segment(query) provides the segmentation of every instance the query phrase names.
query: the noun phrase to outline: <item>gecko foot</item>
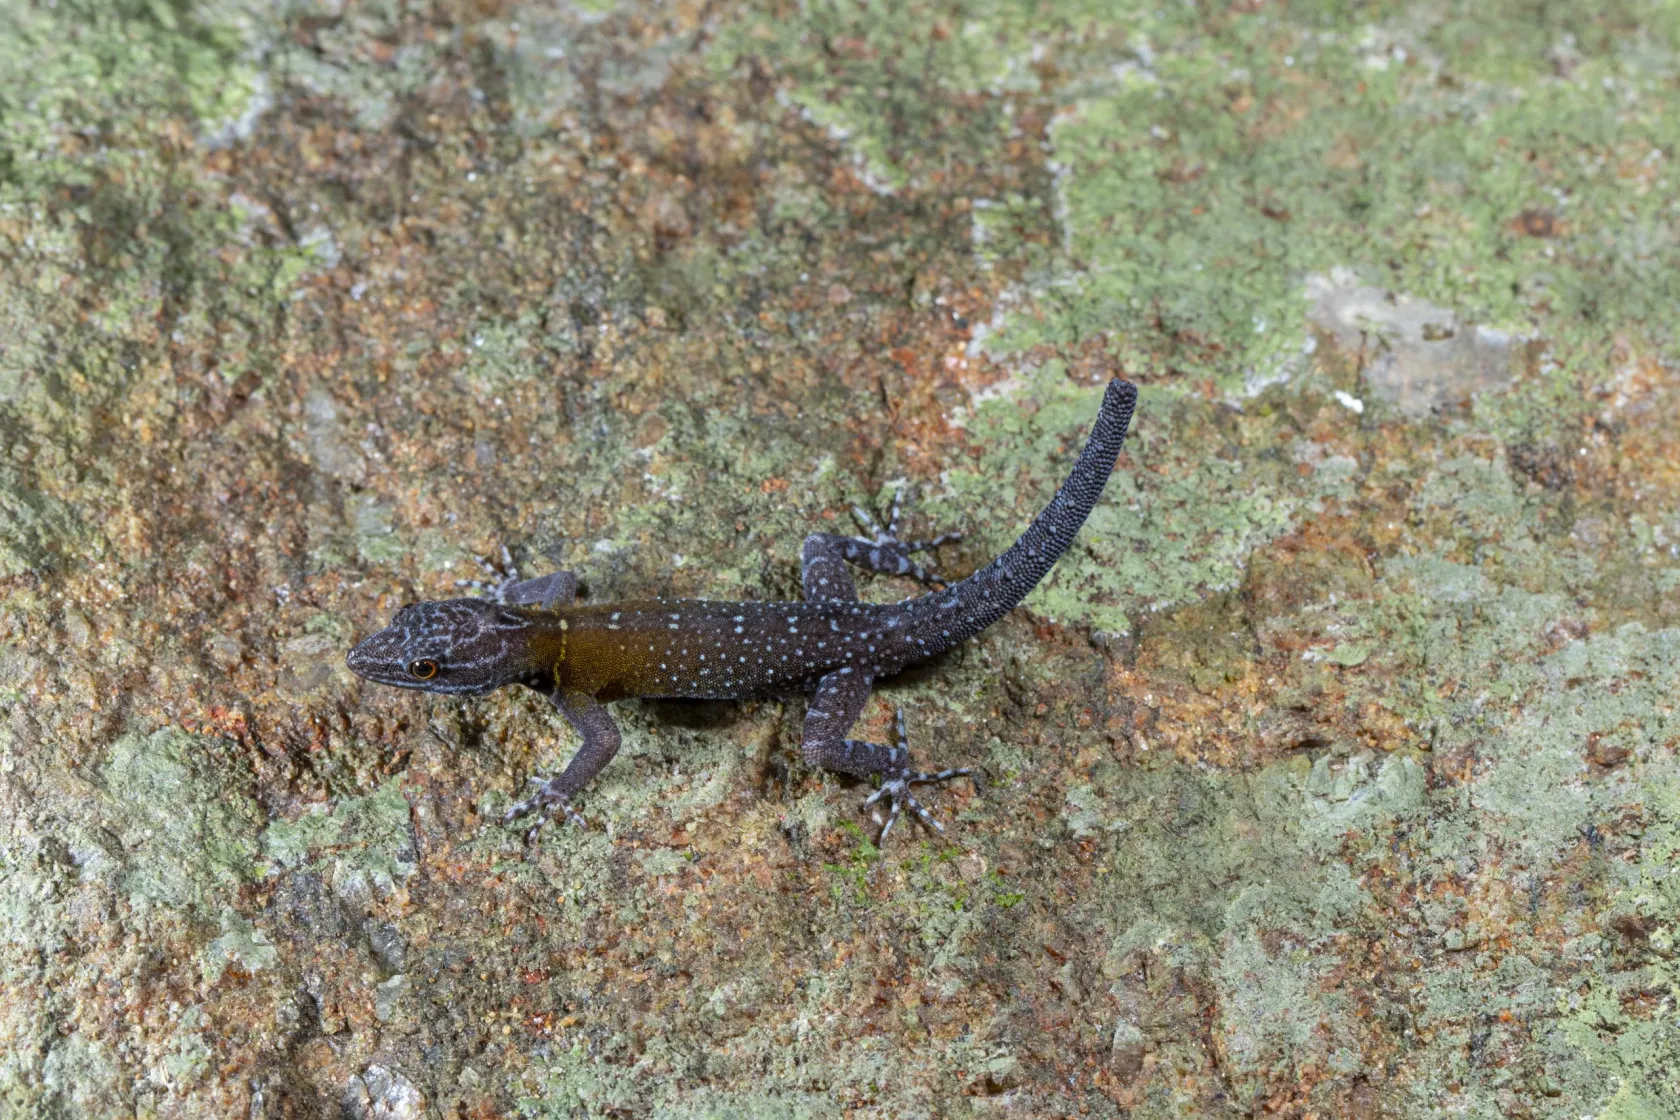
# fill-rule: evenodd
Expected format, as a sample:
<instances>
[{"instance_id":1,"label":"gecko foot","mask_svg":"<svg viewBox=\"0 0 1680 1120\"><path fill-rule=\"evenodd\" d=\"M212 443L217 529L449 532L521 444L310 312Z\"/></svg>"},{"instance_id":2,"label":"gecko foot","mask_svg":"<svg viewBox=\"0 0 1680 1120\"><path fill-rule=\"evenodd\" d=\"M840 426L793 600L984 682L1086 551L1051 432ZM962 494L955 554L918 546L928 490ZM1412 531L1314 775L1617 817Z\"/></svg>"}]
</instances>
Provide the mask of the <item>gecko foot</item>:
<instances>
[{"instance_id":1,"label":"gecko foot","mask_svg":"<svg viewBox=\"0 0 1680 1120\"><path fill-rule=\"evenodd\" d=\"M881 772L881 786L862 803L866 809L885 799L889 807L887 818L877 839L877 846L882 845L904 809L910 809L924 825L943 836L944 828L911 792L911 785L942 782L965 776L975 781L973 768L954 768L933 772L914 771L904 764L896 768ZM897 758L908 762L909 752L902 708L898 708L895 717L898 742ZM882 823L878 810L870 815L877 824Z\"/></svg>"},{"instance_id":2,"label":"gecko foot","mask_svg":"<svg viewBox=\"0 0 1680 1120\"><path fill-rule=\"evenodd\" d=\"M505 544L500 546L499 564L481 556L477 559L487 578L482 580L456 580L454 586L474 591L498 603L502 602L507 589L520 581L520 576L510 551Z\"/></svg>"},{"instance_id":3,"label":"gecko foot","mask_svg":"<svg viewBox=\"0 0 1680 1120\"><path fill-rule=\"evenodd\" d=\"M944 582L933 566L918 563L910 559L913 554L933 551L946 544L958 542L963 538L962 532L949 532L927 539L907 542L899 539L898 534L905 491L901 486L895 493L884 523L875 515L859 504L852 507L852 515L867 536L847 538L846 558L855 563L867 563L873 570L908 576L924 583Z\"/></svg>"},{"instance_id":4,"label":"gecko foot","mask_svg":"<svg viewBox=\"0 0 1680 1120\"><path fill-rule=\"evenodd\" d=\"M553 788L551 782L534 776L527 780L541 787L530 797L515 803L504 814L502 820L504 826L523 816L534 812L539 814L538 819L527 831L524 838L527 844L533 840L536 834L556 810L560 810L566 819L580 827L587 829L587 822L571 805L568 796Z\"/></svg>"}]
</instances>

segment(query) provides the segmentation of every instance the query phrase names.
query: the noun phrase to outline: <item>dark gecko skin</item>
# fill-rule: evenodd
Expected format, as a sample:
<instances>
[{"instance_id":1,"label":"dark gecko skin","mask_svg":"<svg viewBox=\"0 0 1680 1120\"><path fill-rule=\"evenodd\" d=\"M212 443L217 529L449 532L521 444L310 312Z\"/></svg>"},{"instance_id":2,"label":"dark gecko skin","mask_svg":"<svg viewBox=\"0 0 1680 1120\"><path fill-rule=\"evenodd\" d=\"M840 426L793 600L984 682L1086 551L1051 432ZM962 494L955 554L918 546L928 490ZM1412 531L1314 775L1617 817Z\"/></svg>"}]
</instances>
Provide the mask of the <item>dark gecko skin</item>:
<instances>
[{"instance_id":1,"label":"dark gecko skin","mask_svg":"<svg viewBox=\"0 0 1680 1120\"><path fill-rule=\"evenodd\" d=\"M1014 545L984 568L958 583L894 604L859 601L848 563L885 573L933 578L910 558L951 538L905 544L889 529L872 539L814 532L801 548L804 601L775 603L650 599L581 606L575 602L577 581L568 571L505 585L496 600L466 599L420 602L398 610L389 626L358 644L346 657L351 670L373 682L440 693L474 695L517 683L544 693L583 739L567 767L507 812L508 822L527 812L560 810L582 824L570 802L618 752L621 736L603 704L626 697L735 698L795 691L813 692L804 723L802 755L808 765L883 782L866 806L886 797L891 808L882 839L905 807L934 829L941 829L908 788L971 773L965 768L926 773L912 769L900 712L896 746L845 738L870 697L872 682L929 659L979 633L1018 605L1069 546L1101 494L1125 439L1137 396L1134 385L1117 378L1109 384L1089 438L1067 481Z\"/></svg>"}]
</instances>

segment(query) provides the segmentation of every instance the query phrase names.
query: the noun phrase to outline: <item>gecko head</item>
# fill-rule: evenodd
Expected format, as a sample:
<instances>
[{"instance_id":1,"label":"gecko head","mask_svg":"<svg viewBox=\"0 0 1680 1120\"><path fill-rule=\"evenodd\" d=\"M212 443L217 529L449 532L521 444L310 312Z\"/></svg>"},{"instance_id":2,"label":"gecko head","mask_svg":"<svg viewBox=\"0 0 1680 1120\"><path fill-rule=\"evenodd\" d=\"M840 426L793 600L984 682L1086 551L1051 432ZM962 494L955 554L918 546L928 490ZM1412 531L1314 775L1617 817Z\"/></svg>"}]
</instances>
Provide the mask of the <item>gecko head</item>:
<instances>
[{"instance_id":1,"label":"gecko head","mask_svg":"<svg viewBox=\"0 0 1680 1120\"><path fill-rule=\"evenodd\" d=\"M477 694L526 678L528 669L524 633L531 624L517 612L492 602L473 598L422 602L405 606L394 615L389 625L355 646L347 655L347 666L361 677L383 684L449 694Z\"/></svg>"}]
</instances>

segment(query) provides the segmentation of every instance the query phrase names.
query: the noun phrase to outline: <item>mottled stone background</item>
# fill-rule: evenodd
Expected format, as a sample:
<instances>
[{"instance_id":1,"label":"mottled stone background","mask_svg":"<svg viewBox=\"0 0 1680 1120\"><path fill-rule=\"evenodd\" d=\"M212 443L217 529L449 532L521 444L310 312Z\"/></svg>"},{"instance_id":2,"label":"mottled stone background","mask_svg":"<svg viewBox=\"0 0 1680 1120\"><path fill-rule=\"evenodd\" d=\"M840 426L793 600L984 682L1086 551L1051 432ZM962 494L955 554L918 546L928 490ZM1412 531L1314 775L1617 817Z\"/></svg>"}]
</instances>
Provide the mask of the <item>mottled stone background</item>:
<instances>
[{"instance_id":1,"label":"mottled stone background","mask_svg":"<svg viewBox=\"0 0 1680 1120\"><path fill-rule=\"evenodd\" d=\"M1671 1117L1680 1114L1680 728L1679 11L1673 3L1008 0L292 0L6 0L0 12L0 1105L5 1117L988 1117ZM446 596L505 542L526 572L575 567L592 595L794 596L800 536L905 483L921 491L915 526L969 529L945 566L966 572L1008 541L1058 483L1109 375L1143 386L1134 442L1077 547L1023 609L967 647L882 692L862 729L884 735L897 702L927 763L984 765L991 785L940 794L954 843L911 832L878 852L855 785L798 765L799 702L619 705L627 747L582 801L592 830L550 828L529 848L495 821L531 771L561 762L575 740L531 694L462 703L364 686L343 669L343 650L406 599Z\"/></svg>"}]
</instances>

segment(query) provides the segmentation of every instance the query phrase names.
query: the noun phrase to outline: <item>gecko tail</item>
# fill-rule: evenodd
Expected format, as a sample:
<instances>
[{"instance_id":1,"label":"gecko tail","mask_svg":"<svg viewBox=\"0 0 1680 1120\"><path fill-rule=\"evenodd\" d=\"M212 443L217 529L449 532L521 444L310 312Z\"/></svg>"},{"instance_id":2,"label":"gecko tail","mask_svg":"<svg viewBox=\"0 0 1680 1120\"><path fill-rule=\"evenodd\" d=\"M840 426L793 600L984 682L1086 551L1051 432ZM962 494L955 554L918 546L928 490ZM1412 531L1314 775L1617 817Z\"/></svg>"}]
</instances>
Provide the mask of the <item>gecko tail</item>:
<instances>
[{"instance_id":1,"label":"gecko tail","mask_svg":"<svg viewBox=\"0 0 1680 1120\"><path fill-rule=\"evenodd\" d=\"M1136 386L1117 377L1108 383L1093 428L1073 469L1056 494L1012 546L985 567L943 591L924 597L917 605L930 613L928 629L938 638L927 642L927 653L947 648L975 635L1016 607L1063 555L1099 499L1125 441L1136 404Z\"/></svg>"}]
</instances>

